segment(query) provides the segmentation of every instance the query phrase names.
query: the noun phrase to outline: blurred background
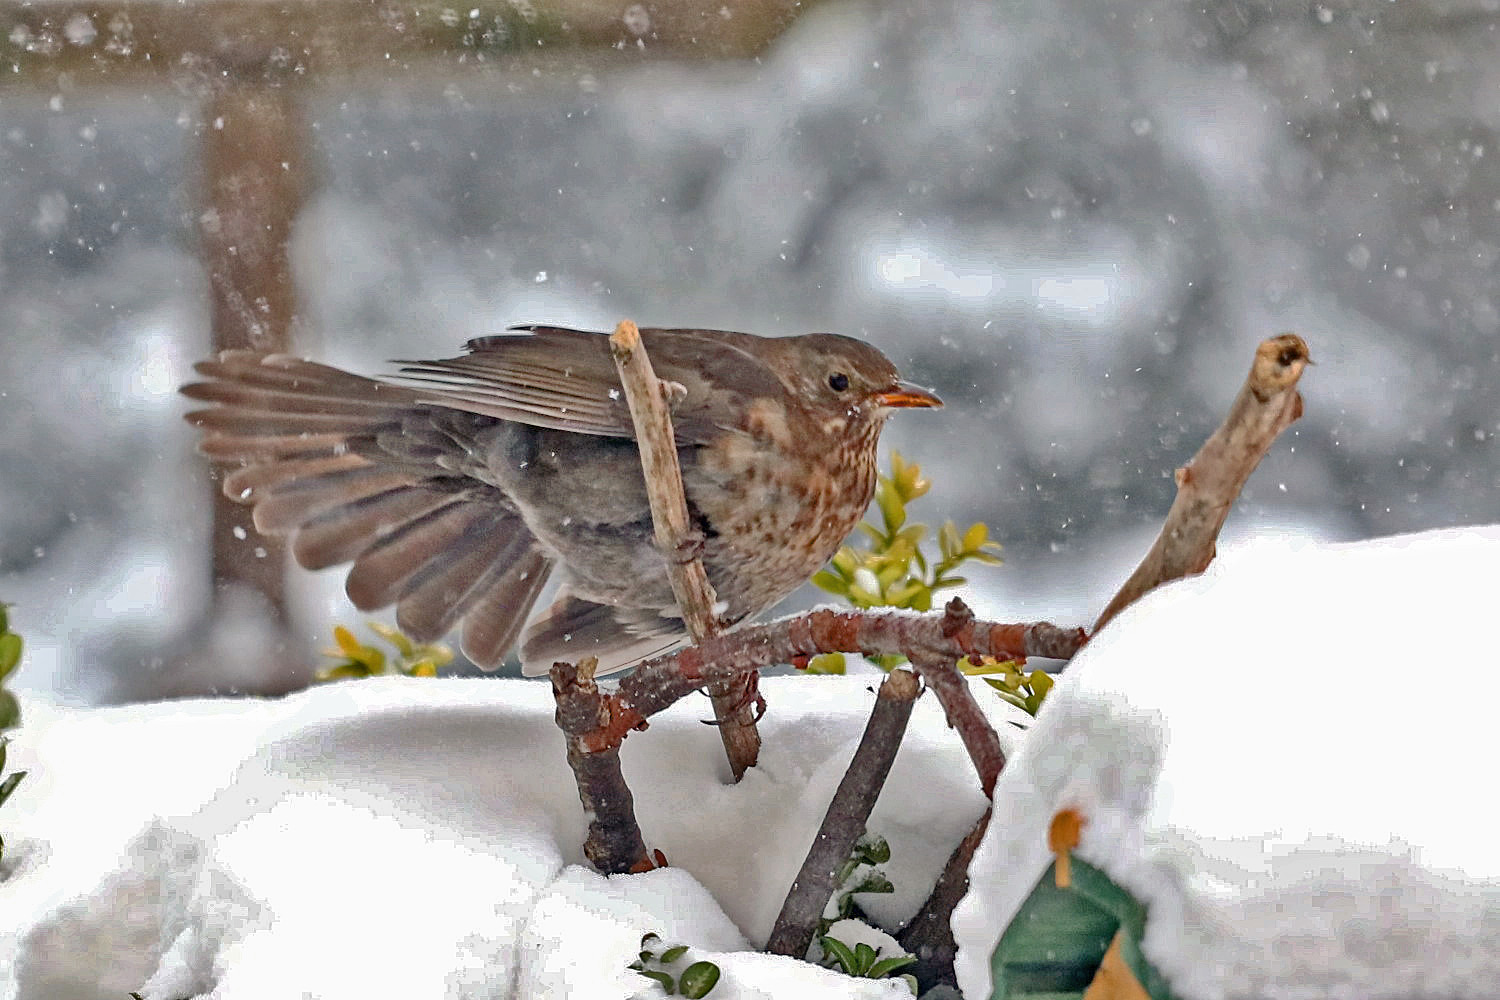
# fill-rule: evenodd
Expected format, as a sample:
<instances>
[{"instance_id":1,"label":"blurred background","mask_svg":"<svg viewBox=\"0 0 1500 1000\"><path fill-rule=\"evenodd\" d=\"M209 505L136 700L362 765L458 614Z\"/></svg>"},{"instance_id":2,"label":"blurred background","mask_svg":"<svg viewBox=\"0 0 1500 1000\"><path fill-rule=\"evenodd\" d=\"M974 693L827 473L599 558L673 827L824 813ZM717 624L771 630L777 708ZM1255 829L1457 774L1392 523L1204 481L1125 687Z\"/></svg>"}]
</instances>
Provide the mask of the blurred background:
<instances>
[{"instance_id":1,"label":"blurred background","mask_svg":"<svg viewBox=\"0 0 1500 1000\"><path fill-rule=\"evenodd\" d=\"M898 415L885 440L926 467L937 485L913 516L988 521L1007 564L970 573L973 603L988 616L1088 624L1149 543L1173 495L1171 475L1220 420L1261 338L1291 328L1307 337L1318 365L1302 380L1307 415L1274 447L1231 517L1225 538L1354 539L1497 519L1500 489L1500 9L1490 0L1303 0L723 1L486 0L484 7L358 0L90 3L0 5L0 593L29 649L15 684L85 704L208 692L285 690L308 682L333 623L361 620L341 598L341 573L282 573L280 550L219 509L174 390L217 344L277 345L369 373L393 357L450 356L465 339L529 321L608 329L619 319L787 334L824 329L866 337L949 402L944 411Z\"/></svg>"}]
</instances>

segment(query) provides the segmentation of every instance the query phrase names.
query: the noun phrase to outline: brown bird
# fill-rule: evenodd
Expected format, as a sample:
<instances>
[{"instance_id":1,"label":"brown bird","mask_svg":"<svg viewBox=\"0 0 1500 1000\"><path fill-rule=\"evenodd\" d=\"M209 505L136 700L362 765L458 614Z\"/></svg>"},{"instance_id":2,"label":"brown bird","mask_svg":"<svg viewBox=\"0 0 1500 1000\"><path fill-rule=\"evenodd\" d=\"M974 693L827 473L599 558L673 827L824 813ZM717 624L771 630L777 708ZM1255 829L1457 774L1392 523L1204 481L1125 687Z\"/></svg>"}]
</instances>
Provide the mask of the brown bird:
<instances>
[{"instance_id":1,"label":"brown bird","mask_svg":"<svg viewBox=\"0 0 1500 1000\"><path fill-rule=\"evenodd\" d=\"M302 567L318 569L353 561L345 587L354 606L369 611L396 604L398 626L419 641L434 641L462 623L461 648L480 667L498 666L514 644L552 571L562 576L555 601L527 627L519 652L526 673L544 673L555 660L596 655L600 672L619 669L686 641L686 631L658 551L633 428L606 335L530 325L470 341L462 358L401 363L403 384L380 381L294 357L230 350L195 367L210 380L183 386L184 395L219 405L186 415L205 432L199 451L234 468L222 481L226 496L253 506L253 523L262 533L291 535L291 550ZM935 394L902 381L890 360L866 342L827 333L774 339L727 331L648 329L640 333L658 376L672 387L672 415L689 512L703 539L701 556L728 625L769 609L812 575L853 529L873 496L879 431L895 408L941 406Z\"/></svg>"}]
</instances>

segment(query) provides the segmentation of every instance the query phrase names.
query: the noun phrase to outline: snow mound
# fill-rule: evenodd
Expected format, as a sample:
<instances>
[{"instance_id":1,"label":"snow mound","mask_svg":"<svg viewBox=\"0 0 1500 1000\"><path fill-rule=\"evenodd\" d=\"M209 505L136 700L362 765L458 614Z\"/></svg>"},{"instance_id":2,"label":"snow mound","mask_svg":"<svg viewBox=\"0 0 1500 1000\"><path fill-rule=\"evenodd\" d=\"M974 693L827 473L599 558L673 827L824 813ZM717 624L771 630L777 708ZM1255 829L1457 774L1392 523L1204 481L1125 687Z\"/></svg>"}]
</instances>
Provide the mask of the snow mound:
<instances>
[{"instance_id":1,"label":"snow mound","mask_svg":"<svg viewBox=\"0 0 1500 1000\"><path fill-rule=\"evenodd\" d=\"M0 996L6 1000L119 999L134 989L150 1000L265 998L634 997L652 986L627 968L647 931L721 966L718 998L900 997L901 982L856 980L800 962L749 952L765 937L863 729L874 695L869 676L767 679L762 764L731 787L706 700L688 698L628 740L621 756L648 845L666 852L671 869L606 879L581 866L586 822L566 759L548 684L524 681L379 679L323 686L279 701L185 701L86 711L29 703L10 758L33 772L0 815L7 850L0 896ZM874 898L869 913L892 929L920 906L953 846L986 807L971 765L933 698L922 699L870 826L892 845L896 895Z\"/></svg>"},{"instance_id":2,"label":"snow mound","mask_svg":"<svg viewBox=\"0 0 1500 1000\"><path fill-rule=\"evenodd\" d=\"M971 891L954 915L960 985L968 997L989 996L989 958L1003 930L1050 861L1045 835L1052 815L1071 806L1087 818L1078 852L1151 907L1143 950L1182 998L1403 998L1500 994L1500 839L1495 836L1489 765L1496 751L1494 708L1500 701L1500 654L1483 624L1494 617L1500 527L1447 530L1352 544L1257 544L1220 559L1205 575L1159 589L1113 621L1071 665L997 785L995 815L971 869Z\"/></svg>"}]
</instances>

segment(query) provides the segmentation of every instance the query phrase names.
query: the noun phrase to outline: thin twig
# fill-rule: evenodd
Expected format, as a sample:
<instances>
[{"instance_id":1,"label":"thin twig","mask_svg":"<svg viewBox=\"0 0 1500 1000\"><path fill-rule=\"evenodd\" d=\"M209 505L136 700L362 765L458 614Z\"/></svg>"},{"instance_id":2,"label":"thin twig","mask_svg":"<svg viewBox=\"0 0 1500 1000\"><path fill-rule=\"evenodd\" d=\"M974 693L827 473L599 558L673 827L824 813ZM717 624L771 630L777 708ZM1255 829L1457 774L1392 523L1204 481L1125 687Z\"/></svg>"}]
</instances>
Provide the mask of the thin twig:
<instances>
[{"instance_id":1,"label":"thin twig","mask_svg":"<svg viewBox=\"0 0 1500 1000\"><path fill-rule=\"evenodd\" d=\"M865 833L867 819L892 765L920 688L914 673L899 668L890 672L879 689L875 705L857 750L835 794L805 860L787 896L765 947L769 953L802 958L807 952L824 909L836 887L837 870L849 856L858 838Z\"/></svg>"},{"instance_id":2,"label":"thin twig","mask_svg":"<svg viewBox=\"0 0 1500 1000\"><path fill-rule=\"evenodd\" d=\"M693 526L688 509L664 385L655 374L635 323L621 320L610 339L611 349L630 411L639 448L657 544L665 556L672 589L690 636L696 644L719 634L720 624L715 610L716 597L700 557L703 536ZM716 720L735 782L757 761L760 743L750 691L754 680L748 676L735 681L708 685Z\"/></svg>"},{"instance_id":3,"label":"thin twig","mask_svg":"<svg viewBox=\"0 0 1500 1000\"><path fill-rule=\"evenodd\" d=\"M618 746L590 750L584 736L606 722L609 708L593 679L594 658L590 657L577 666L565 663L554 664L551 673L558 726L565 733L568 764L574 771L584 812L590 818L588 835L583 848L586 856L598 871L609 875L650 868L646 847L633 812L633 798L621 772Z\"/></svg>"},{"instance_id":4,"label":"thin twig","mask_svg":"<svg viewBox=\"0 0 1500 1000\"><path fill-rule=\"evenodd\" d=\"M1201 573L1215 557L1217 537L1232 504L1276 437L1302 415L1302 401L1296 385L1310 360L1307 345L1298 335L1288 333L1263 341L1258 347L1249 375L1224 420L1189 463L1176 471L1178 492L1153 547L1100 616L1092 631L1096 633L1112 618L1144 594L1169 581Z\"/></svg>"}]
</instances>

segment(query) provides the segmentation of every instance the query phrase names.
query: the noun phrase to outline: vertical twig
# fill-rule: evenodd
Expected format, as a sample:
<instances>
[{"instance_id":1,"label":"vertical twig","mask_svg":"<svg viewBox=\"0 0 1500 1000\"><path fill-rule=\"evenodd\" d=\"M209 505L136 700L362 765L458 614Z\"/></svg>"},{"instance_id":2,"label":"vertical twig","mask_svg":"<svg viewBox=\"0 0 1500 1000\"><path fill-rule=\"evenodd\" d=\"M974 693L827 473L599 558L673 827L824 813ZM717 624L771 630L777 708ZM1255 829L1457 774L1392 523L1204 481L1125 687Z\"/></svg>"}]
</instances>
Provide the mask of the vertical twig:
<instances>
[{"instance_id":1,"label":"vertical twig","mask_svg":"<svg viewBox=\"0 0 1500 1000\"><path fill-rule=\"evenodd\" d=\"M597 661L590 656L577 666L565 663L555 663L550 672L556 704L556 722L565 735L568 763L574 772L583 809L591 821L583 849L586 857L603 874L618 874L650 867L646 848L633 812L633 797L622 776L618 742L602 747L591 746L585 738L606 722L609 707L594 682L593 669Z\"/></svg>"},{"instance_id":2,"label":"vertical twig","mask_svg":"<svg viewBox=\"0 0 1500 1000\"><path fill-rule=\"evenodd\" d=\"M635 324L627 320L620 322L609 340L636 432L653 520L656 543L666 558L671 585L690 635L696 644L719 633L719 620L713 609L716 599L698 552L702 542L689 517L671 420L662 384L656 376ZM751 700L744 695L754 678L744 683L718 683L709 686L719 730L735 781L757 760L760 742Z\"/></svg>"},{"instance_id":3,"label":"vertical twig","mask_svg":"<svg viewBox=\"0 0 1500 1000\"><path fill-rule=\"evenodd\" d=\"M863 834L870 813L892 765L920 688L914 673L900 668L890 671L879 689L876 703L851 763L834 795L807 856L787 896L765 948L770 953L803 958L812 942L820 917L836 887L837 870L849 856L857 839Z\"/></svg>"}]
</instances>

